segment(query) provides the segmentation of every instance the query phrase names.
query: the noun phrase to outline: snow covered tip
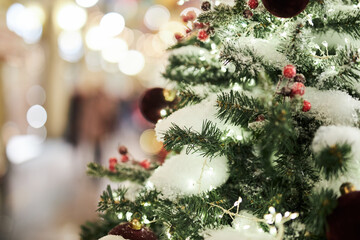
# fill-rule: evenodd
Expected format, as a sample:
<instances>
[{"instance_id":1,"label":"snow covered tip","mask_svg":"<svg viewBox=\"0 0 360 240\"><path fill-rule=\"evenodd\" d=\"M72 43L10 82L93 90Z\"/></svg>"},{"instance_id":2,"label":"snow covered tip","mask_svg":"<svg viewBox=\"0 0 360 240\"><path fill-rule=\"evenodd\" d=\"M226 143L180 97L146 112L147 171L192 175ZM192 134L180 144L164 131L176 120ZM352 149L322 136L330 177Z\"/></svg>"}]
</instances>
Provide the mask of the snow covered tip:
<instances>
[{"instance_id":1,"label":"snow covered tip","mask_svg":"<svg viewBox=\"0 0 360 240\"><path fill-rule=\"evenodd\" d=\"M216 157L212 159L203 157L199 153L187 154L184 150L178 155L172 156L161 166L154 171L153 175L149 178L149 182L151 182L157 190L161 191L165 198L174 199L180 196L186 196L200 194L211 190L220 186L226 182L229 177L227 159L224 157Z\"/></svg>"}]
</instances>

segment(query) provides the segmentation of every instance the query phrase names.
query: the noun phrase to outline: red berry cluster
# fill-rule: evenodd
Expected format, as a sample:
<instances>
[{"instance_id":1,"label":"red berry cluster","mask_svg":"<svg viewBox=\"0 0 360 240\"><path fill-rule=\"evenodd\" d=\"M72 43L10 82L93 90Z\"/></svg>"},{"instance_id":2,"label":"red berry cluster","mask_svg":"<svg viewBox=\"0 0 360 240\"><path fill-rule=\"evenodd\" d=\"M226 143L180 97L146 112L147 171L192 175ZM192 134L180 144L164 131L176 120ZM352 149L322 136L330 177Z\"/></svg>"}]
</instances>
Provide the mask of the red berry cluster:
<instances>
[{"instance_id":1,"label":"red berry cluster","mask_svg":"<svg viewBox=\"0 0 360 240\"><path fill-rule=\"evenodd\" d=\"M283 79L284 78L288 79L287 86L283 87L280 92L279 94L284 95L282 96L293 98L297 96L303 96L305 93L305 86L304 84L306 80L305 79L304 75L300 74L297 74L296 69L296 67L292 65L288 65L283 68L283 74L281 77L278 85L281 85L280 84ZM303 102L303 106L302 111L305 112L309 111L311 108L311 103L308 101L304 100ZM288 86L292 83L291 87Z\"/></svg>"},{"instance_id":2,"label":"red berry cluster","mask_svg":"<svg viewBox=\"0 0 360 240\"><path fill-rule=\"evenodd\" d=\"M197 38L201 41L206 41L213 32L214 30L213 28L208 25L210 24L206 24L199 22L195 22L196 17L196 13L194 11L190 11L183 15L182 18L183 22L188 24L187 25L185 32L186 30L186 35L183 34L179 32L175 33L174 36L177 41L182 41L184 38L197 32Z\"/></svg>"},{"instance_id":3,"label":"red berry cluster","mask_svg":"<svg viewBox=\"0 0 360 240\"><path fill-rule=\"evenodd\" d=\"M120 146L118 150L121 156L121 157L120 161L123 163L128 163L131 157L131 163L134 165L138 165L144 168L144 169L148 169L151 167L151 163L150 161L146 159L140 162L134 160L128 152L127 148L124 146ZM116 164L118 164L118 162L117 158L113 158L115 157L109 159L109 170L112 172L116 172Z\"/></svg>"}]
</instances>

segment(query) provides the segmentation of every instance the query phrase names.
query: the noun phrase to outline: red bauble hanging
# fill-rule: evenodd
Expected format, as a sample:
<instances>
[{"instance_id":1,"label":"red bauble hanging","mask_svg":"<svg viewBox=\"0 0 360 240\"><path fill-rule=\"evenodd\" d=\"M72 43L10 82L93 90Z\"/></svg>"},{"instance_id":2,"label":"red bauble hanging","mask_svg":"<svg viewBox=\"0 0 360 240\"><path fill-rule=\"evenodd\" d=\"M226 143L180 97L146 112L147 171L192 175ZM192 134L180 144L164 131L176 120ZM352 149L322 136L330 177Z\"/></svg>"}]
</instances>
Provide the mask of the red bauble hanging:
<instances>
[{"instance_id":1,"label":"red bauble hanging","mask_svg":"<svg viewBox=\"0 0 360 240\"><path fill-rule=\"evenodd\" d=\"M139 106L141 112L144 117L144 118L153 123L157 123L158 120L161 119L161 110L171 107L175 104L175 95L176 94L171 91L161 88L153 88L148 90L144 93L140 99Z\"/></svg>"},{"instance_id":2,"label":"red bauble hanging","mask_svg":"<svg viewBox=\"0 0 360 240\"><path fill-rule=\"evenodd\" d=\"M295 16L302 12L306 7L309 2L309 0L262 0L263 4L268 11L272 14L278 17L286 18L290 18Z\"/></svg>"},{"instance_id":3,"label":"red bauble hanging","mask_svg":"<svg viewBox=\"0 0 360 240\"><path fill-rule=\"evenodd\" d=\"M338 204L337 206L327 219L327 240L336 240L359 239L360 233L360 191L354 191L356 192L351 192L342 196L338 200Z\"/></svg>"},{"instance_id":4,"label":"red bauble hanging","mask_svg":"<svg viewBox=\"0 0 360 240\"><path fill-rule=\"evenodd\" d=\"M99 240L102 240L133 240L157 240L157 238L155 234L149 229L145 227L142 227L140 223L136 220L132 220L132 222L129 222L123 223L117 226L110 231L107 236L104 237Z\"/></svg>"},{"instance_id":5,"label":"red bauble hanging","mask_svg":"<svg viewBox=\"0 0 360 240\"><path fill-rule=\"evenodd\" d=\"M295 77L296 75L296 67L292 65L286 65L283 69L283 74L286 78L291 79Z\"/></svg>"},{"instance_id":6,"label":"red bauble hanging","mask_svg":"<svg viewBox=\"0 0 360 240\"><path fill-rule=\"evenodd\" d=\"M258 0L249 0L248 2L248 6L252 9L256 9L257 8L259 3L258 4Z\"/></svg>"}]
</instances>

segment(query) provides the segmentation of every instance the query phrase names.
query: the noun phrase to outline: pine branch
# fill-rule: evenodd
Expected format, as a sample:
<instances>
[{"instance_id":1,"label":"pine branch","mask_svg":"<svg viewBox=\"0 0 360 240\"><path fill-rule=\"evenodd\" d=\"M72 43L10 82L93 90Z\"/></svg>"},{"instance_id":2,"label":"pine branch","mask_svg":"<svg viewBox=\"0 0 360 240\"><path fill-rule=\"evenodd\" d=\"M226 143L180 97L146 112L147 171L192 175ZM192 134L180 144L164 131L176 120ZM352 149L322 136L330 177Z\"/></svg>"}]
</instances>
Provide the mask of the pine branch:
<instances>
[{"instance_id":1,"label":"pine branch","mask_svg":"<svg viewBox=\"0 0 360 240\"><path fill-rule=\"evenodd\" d=\"M218 109L219 107L218 114L218 118L225 120L226 123L229 122L235 125L239 125L243 127L248 127L248 123L253 121L261 114L266 114L264 107L259 100L252 97L248 97L243 93L238 92L230 91L230 93L223 93L218 97L217 104Z\"/></svg>"},{"instance_id":2,"label":"pine branch","mask_svg":"<svg viewBox=\"0 0 360 240\"><path fill-rule=\"evenodd\" d=\"M336 195L332 190L326 189L322 189L320 193L314 194L310 196L309 201L310 209L308 209L308 214L305 221L307 230L313 235L324 238L325 236L326 222L327 222L326 218L335 208L337 204L337 199Z\"/></svg>"},{"instance_id":3,"label":"pine branch","mask_svg":"<svg viewBox=\"0 0 360 240\"><path fill-rule=\"evenodd\" d=\"M103 214L99 216L100 220L93 222L87 222L83 225L81 226L81 230L80 237L81 235L81 240L97 240L104 236L108 234L109 230L113 228L119 224L119 220L117 216L114 214Z\"/></svg>"},{"instance_id":4,"label":"pine branch","mask_svg":"<svg viewBox=\"0 0 360 240\"><path fill-rule=\"evenodd\" d=\"M195 93L192 89L188 87L184 87L184 88L180 90L178 95L180 99L175 108L177 110L183 108L187 106L196 104L201 102L207 96L200 96Z\"/></svg>"},{"instance_id":5,"label":"pine branch","mask_svg":"<svg viewBox=\"0 0 360 240\"><path fill-rule=\"evenodd\" d=\"M238 76L222 66L215 57L207 56L206 57L198 54L185 54L181 55L179 54L169 56L169 62L163 75L167 79L183 84L193 85L202 84L209 84L222 86L230 83L239 82Z\"/></svg>"},{"instance_id":6,"label":"pine branch","mask_svg":"<svg viewBox=\"0 0 360 240\"><path fill-rule=\"evenodd\" d=\"M329 30L333 30L341 34L348 34L355 38L360 38L360 30L358 26L360 22L360 13L359 9L350 6L348 11L341 10L334 12L328 12L318 18L313 19L314 24L312 27L313 32L324 33L328 32Z\"/></svg>"},{"instance_id":7,"label":"pine branch","mask_svg":"<svg viewBox=\"0 0 360 240\"><path fill-rule=\"evenodd\" d=\"M200 152L204 156L216 156L222 154L223 145L221 143L221 137L223 134L220 129L217 128L216 125L209 121L204 121L203 123L201 132L194 131L190 128L185 128L183 129L178 126L174 124L169 129L164 136L164 145L166 149L177 149L181 148L186 145L186 152Z\"/></svg>"},{"instance_id":8,"label":"pine branch","mask_svg":"<svg viewBox=\"0 0 360 240\"><path fill-rule=\"evenodd\" d=\"M331 178L340 176L348 170L347 164L351 158L351 146L347 144L340 145L336 144L331 146L328 146L315 156L315 162L316 166L320 169L325 176L326 180Z\"/></svg>"},{"instance_id":9,"label":"pine branch","mask_svg":"<svg viewBox=\"0 0 360 240\"><path fill-rule=\"evenodd\" d=\"M124 164L117 164L116 167L116 172L113 172L106 168L98 164L94 163L89 163L88 166L87 174L91 176L98 177L107 177L111 180L116 182L120 182L128 180L137 183L141 184L145 182L150 176L151 172L148 170L143 169L139 167L130 167Z\"/></svg>"}]
</instances>

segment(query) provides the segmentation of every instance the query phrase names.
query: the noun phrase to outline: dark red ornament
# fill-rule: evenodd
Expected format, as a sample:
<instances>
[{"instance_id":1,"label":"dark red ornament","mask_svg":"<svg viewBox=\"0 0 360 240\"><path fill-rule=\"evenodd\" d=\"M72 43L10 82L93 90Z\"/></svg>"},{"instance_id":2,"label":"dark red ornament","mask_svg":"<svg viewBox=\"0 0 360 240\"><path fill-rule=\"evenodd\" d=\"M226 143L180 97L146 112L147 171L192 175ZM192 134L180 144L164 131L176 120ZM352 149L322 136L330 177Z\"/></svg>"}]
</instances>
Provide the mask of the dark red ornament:
<instances>
[{"instance_id":1,"label":"dark red ornament","mask_svg":"<svg viewBox=\"0 0 360 240\"><path fill-rule=\"evenodd\" d=\"M272 14L278 17L286 18L290 18L295 16L302 12L305 9L309 2L309 0L262 0L262 2L266 9Z\"/></svg>"},{"instance_id":2,"label":"dark red ornament","mask_svg":"<svg viewBox=\"0 0 360 240\"><path fill-rule=\"evenodd\" d=\"M115 235L123 237L124 239L131 240L157 240L157 238L155 234L149 229L145 227L142 227L140 223L138 224L140 225L133 225L135 224L131 222L127 222L119 225L112 229L108 234L111 235Z\"/></svg>"},{"instance_id":3,"label":"dark red ornament","mask_svg":"<svg viewBox=\"0 0 360 240\"><path fill-rule=\"evenodd\" d=\"M258 0L249 0L248 2L248 6L252 9L256 9L257 8L259 3Z\"/></svg>"},{"instance_id":4,"label":"dark red ornament","mask_svg":"<svg viewBox=\"0 0 360 240\"><path fill-rule=\"evenodd\" d=\"M360 233L360 191L354 191L341 196L338 200L338 204L337 206L327 219L327 240L352 240L359 239Z\"/></svg>"},{"instance_id":5,"label":"dark red ornament","mask_svg":"<svg viewBox=\"0 0 360 240\"><path fill-rule=\"evenodd\" d=\"M117 159L115 158L110 158L109 161L109 169L111 172L115 172L116 170L115 165L116 167L117 161Z\"/></svg>"},{"instance_id":6,"label":"dark red ornament","mask_svg":"<svg viewBox=\"0 0 360 240\"><path fill-rule=\"evenodd\" d=\"M309 101L305 100L303 102L303 106L302 111L304 112L308 112L311 108L311 103Z\"/></svg>"},{"instance_id":7,"label":"dark red ornament","mask_svg":"<svg viewBox=\"0 0 360 240\"><path fill-rule=\"evenodd\" d=\"M289 96L294 97L296 95L300 95L300 96L304 95L305 91L305 87L303 83L300 82L296 82L292 85L291 90L291 95Z\"/></svg>"},{"instance_id":8,"label":"dark red ornament","mask_svg":"<svg viewBox=\"0 0 360 240\"><path fill-rule=\"evenodd\" d=\"M138 164L145 169L149 169L151 164L150 161L149 161L146 159L144 160Z\"/></svg>"},{"instance_id":9,"label":"dark red ornament","mask_svg":"<svg viewBox=\"0 0 360 240\"><path fill-rule=\"evenodd\" d=\"M283 70L283 74L286 78L291 79L295 77L296 75L296 67L292 65L288 65L284 67Z\"/></svg>"},{"instance_id":10,"label":"dark red ornament","mask_svg":"<svg viewBox=\"0 0 360 240\"><path fill-rule=\"evenodd\" d=\"M139 107L141 112L144 117L144 118L153 123L156 123L161 117L160 111L163 109L173 106L175 103L175 92L173 95L172 91L167 90L162 88L153 88L148 90L144 93L140 99Z\"/></svg>"},{"instance_id":11,"label":"dark red ornament","mask_svg":"<svg viewBox=\"0 0 360 240\"><path fill-rule=\"evenodd\" d=\"M129 157L126 155L122 155L121 160L122 163L125 163L129 161Z\"/></svg>"},{"instance_id":12,"label":"dark red ornament","mask_svg":"<svg viewBox=\"0 0 360 240\"><path fill-rule=\"evenodd\" d=\"M206 33L208 32L204 30L200 30L198 33L198 39L202 41L206 41L209 37L208 33Z\"/></svg>"},{"instance_id":13,"label":"dark red ornament","mask_svg":"<svg viewBox=\"0 0 360 240\"><path fill-rule=\"evenodd\" d=\"M124 146L120 146L118 149L119 153L122 155L124 155L128 153L128 151L126 147Z\"/></svg>"}]
</instances>

